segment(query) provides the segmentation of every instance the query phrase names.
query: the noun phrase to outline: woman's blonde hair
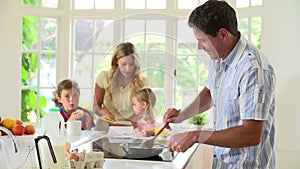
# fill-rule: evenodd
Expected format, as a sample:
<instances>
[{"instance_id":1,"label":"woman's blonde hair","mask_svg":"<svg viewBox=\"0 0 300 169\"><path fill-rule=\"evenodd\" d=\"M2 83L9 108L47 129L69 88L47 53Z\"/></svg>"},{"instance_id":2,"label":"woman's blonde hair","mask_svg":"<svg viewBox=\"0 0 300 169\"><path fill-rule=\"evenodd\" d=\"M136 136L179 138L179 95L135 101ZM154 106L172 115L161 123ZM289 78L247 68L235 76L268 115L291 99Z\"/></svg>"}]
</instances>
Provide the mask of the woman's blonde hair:
<instances>
[{"instance_id":1,"label":"woman's blonde hair","mask_svg":"<svg viewBox=\"0 0 300 169\"><path fill-rule=\"evenodd\" d=\"M130 98L134 97L136 98L138 102L146 102L147 105L146 110L145 119L149 121L153 121L154 119L154 113L155 109L154 109L156 101L156 97L153 91L149 88L144 88L136 90L131 93L131 97Z\"/></svg>"},{"instance_id":2,"label":"woman's blonde hair","mask_svg":"<svg viewBox=\"0 0 300 169\"><path fill-rule=\"evenodd\" d=\"M129 42L126 42L119 44L115 49L113 53L111 62L111 66L108 77L108 86L105 90L105 92L108 92L110 96L110 99L112 99L112 91L111 93L112 87L113 79L116 72L118 68L118 63L117 65L118 59L119 59L125 56L132 56L134 61L135 69L134 74L131 81L129 85L131 85L134 89L138 89L144 87L146 84L147 83L142 75L140 71L141 66L140 65L140 58L133 44Z\"/></svg>"}]
</instances>

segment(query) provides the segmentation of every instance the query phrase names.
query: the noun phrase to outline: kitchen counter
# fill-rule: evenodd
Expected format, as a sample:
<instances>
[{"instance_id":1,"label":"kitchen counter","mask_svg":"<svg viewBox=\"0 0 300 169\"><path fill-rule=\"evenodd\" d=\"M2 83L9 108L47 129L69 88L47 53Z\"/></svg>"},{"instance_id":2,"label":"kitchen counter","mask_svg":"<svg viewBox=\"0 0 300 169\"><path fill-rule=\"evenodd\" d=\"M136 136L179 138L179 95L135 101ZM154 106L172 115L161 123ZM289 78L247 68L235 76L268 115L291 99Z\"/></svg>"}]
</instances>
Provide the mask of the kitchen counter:
<instances>
[{"instance_id":1,"label":"kitchen counter","mask_svg":"<svg viewBox=\"0 0 300 169\"><path fill-rule=\"evenodd\" d=\"M195 145L183 153L178 153L171 162L161 161L140 160L128 159L121 159L105 158L105 163L104 161L103 169L117 169L115 168L129 169L136 168L137 166L141 169L189 169L191 165L190 165L192 157L195 153L199 146L200 145L196 144ZM93 150L92 146L93 142L97 140L106 136L104 132L98 131L82 131L80 136L68 136L67 135L66 140L71 143L71 149L77 149L80 151L86 150L88 152ZM0 160L1 164L5 164L5 158L0 145ZM197 160L198 162L198 158L197 156ZM5 166L1 166L4 167L5 169Z\"/></svg>"},{"instance_id":2,"label":"kitchen counter","mask_svg":"<svg viewBox=\"0 0 300 169\"><path fill-rule=\"evenodd\" d=\"M103 169L113 169L117 168L128 169L136 168L138 166L139 169L185 169L198 146L199 145L194 145L194 146L187 150L186 152L177 154L177 155L173 160L172 162L149 161L137 160L116 159L105 159L105 163L104 164Z\"/></svg>"},{"instance_id":3,"label":"kitchen counter","mask_svg":"<svg viewBox=\"0 0 300 169\"><path fill-rule=\"evenodd\" d=\"M192 147L187 151L183 153L180 153L174 158L172 162L152 161L135 160L117 159L105 159L105 163L104 164L103 169L112 169L116 168L129 169L135 168L139 165L139 169L185 169L198 146L199 145L195 145Z\"/></svg>"},{"instance_id":4,"label":"kitchen counter","mask_svg":"<svg viewBox=\"0 0 300 169\"><path fill-rule=\"evenodd\" d=\"M185 169L194 153L197 150L198 144L196 144L193 146L185 152L183 153L178 153L175 157L171 162L159 161L140 160L126 159L121 159L105 158L105 162L103 168L104 169L120 168L125 169L131 169L137 167L138 165L140 169ZM79 149L81 152L84 148L87 152L88 151L92 150L92 142L106 136L105 135L104 133L100 131L82 131L81 135L79 136L68 136L67 140L71 143L71 149Z\"/></svg>"}]
</instances>

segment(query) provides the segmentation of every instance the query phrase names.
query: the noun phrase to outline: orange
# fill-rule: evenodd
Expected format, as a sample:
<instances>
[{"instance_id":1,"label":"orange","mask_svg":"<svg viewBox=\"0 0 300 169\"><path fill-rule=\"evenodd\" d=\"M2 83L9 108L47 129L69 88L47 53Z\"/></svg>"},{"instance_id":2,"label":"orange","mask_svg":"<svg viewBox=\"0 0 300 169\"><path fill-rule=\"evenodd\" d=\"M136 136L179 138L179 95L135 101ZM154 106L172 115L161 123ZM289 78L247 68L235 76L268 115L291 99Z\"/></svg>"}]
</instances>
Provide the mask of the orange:
<instances>
[{"instance_id":1,"label":"orange","mask_svg":"<svg viewBox=\"0 0 300 169\"><path fill-rule=\"evenodd\" d=\"M2 126L10 130L12 129L12 128L16 123L16 121L10 118L5 118L4 120L3 118L2 125Z\"/></svg>"},{"instance_id":2,"label":"orange","mask_svg":"<svg viewBox=\"0 0 300 169\"><path fill-rule=\"evenodd\" d=\"M35 132L35 127L33 125L29 124L25 126L25 134L28 135L33 135Z\"/></svg>"}]
</instances>

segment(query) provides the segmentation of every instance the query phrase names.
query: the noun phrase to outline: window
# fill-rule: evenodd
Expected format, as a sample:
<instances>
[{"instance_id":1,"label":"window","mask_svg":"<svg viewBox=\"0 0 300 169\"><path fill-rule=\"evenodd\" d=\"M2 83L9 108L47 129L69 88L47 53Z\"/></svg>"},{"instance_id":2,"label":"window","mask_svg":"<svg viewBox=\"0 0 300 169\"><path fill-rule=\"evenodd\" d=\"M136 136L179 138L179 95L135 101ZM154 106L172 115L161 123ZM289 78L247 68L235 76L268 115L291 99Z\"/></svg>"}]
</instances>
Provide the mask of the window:
<instances>
[{"instance_id":1,"label":"window","mask_svg":"<svg viewBox=\"0 0 300 169\"><path fill-rule=\"evenodd\" d=\"M23 0L23 4L35 6L44 7L53 8L57 8L58 6L58 0Z\"/></svg>"},{"instance_id":2,"label":"window","mask_svg":"<svg viewBox=\"0 0 300 169\"><path fill-rule=\"evenodd\" d=\"M238 20L239 29L243 36L253 43L256 47L260 48L261 39L262 15L263 7L262 5L263 1L261 0L236 0L236 7L237 12L240 16Z\"/></svg>"},{"instance_id":3,"label":"window","mask_svg":"<svg viewBox=\"0 0 300 169\"><path fill-rule=\"evenodd\" d=\"M125 36L125 41L129 41L137 45L137 49L141 57L142 71L145 76L149 79L149 86L152 88L156 95L157 100L155 109L156 107L157 112L164 112L166 101L168 96L165 94L166 76L170 75L170 71L166 70L166 65L168 61L168 57L171 57L167 50L167 38L166 27L167 20L162 16L155 15L155 18L143 19L137 19L125 18L124 22ZM137 25L133 30L131 25ZM158 117L162 114L158 113L156 117ZM146 16L141 18L147 18ZM154 19L158 17L160 19Z\"/></svg>"},{"instance_id":4,"label":"window","mask_svg":"<svg viewBox=\"0 0 300 169\"><path fill-rule=\"evenodd\" d=\"M38 0L33 3L29 0L24 0L23 37L22 70L22 121L38 121L53 103L52 101L54 88L58 81L68 76L79 83L81 93L79 105L92 111L94 86L96 78L101 71L109 69L112 53L116 45L124 41L130 41L136 46L141 58L143 74L150 79L150 86L157 96L157 116L161 117L167 107L184 108L191 102L203 87L207 76L207 69L209 58L203 51L197 51L197 42L185 19L196 6L203 4L206 0L126 0L85 0L63 1ZM240 14L239 25L242 34L258 46L260 45L260 38L262 15L256 11L261 11L258 0L248 0L248 7L238 8L236 13ZM255 5L255 10L251 13L246 13L253 10ZM37 10L37 8L46 9L48 10Z\"/></svg>"},{"instance_id":5,"label":"window","mask_svg":"<svg viewBox=\"0 0 300 169\"><path fill-rule=\"evenodd\" d=\"M114 5L115 1L113 0L75 0L73 1L74 5L73 4L74 8L75 9L113 9L114 7Z\"/></svg>"},{"instance_id":6,"label":"window","mask_svg":"<svg viewBox=\"0 0 300 169\"><path fill-rule=\"evenodd\" d=\"M261 6L263 2L263 0L236 0L236 7L239 8L243 8L253 6Z\"/></svg>"},{"instance_id":7,"label":"window","mask_svg":"<svg viewBox=\"0 0 300 169\"><path fill-rule=\"evenodd\" d=\"M51 98L53 98L53 88L56 84L56 55L57 23L57 19L53 18L35 17L23 16L23 39L22 50L23 48L22 57L22 102L21 106L22 112L22 117L21 117L23 121L31 121L36 122L40 116L43 116L46 110L47 105L51 104Z\"/></svg>"},{"instance_id":8,"label":"window","mask_svg":"<svg viewBox=\"0 0 300 169\"><path fill-rule=\"evenodd\" d=\"M90 19L74 19L74 43L73 64L73 77L79 83L81 90L85 90L84 99L81 103L82 107L92 108L93 90L96 78L102 70L109 70L110 66L111 56L115 46L124 41L130 41L135 45L141 58L142 72L149 80L149 85L154 91L157 97L157 102L156 106L157 112L157 118L161 118L167 107L174 106L179 108L185 107L187 103L191 102L203 86L207 75L205 61L200 61L205 57L200 57L196 49L196 41L193 37L192 31L184 20L175 17L153 13L138 14L122 18L118 20ZM178 32L168 30L178 29ZM178 33L182 35L176 39ZM186 76L193 73L193 77ZM178 45L173 43L178 41ZM192 67L192 71L188 69ZM196 72L201 71L201 73Z\"/></svg>"},{"instance_id":9,"label":"window","mask_svg":"<svg viewBox=\"0 0 300 169\"><path fill-rule=\"evenodd\" d=\"M240 18L239 21L239 29L244 37L251 41L253 44L259 48L260 48L261 36L261 21L262 23L261 17L248 17L246 18Z\"/></svg>"},{"instance_id":10,"label":"window","mask_svg":"<svg viewBox=\"0 0 300 169\"><path fill-rule=\"evenodd\" d=\"M125 9L165 9L166 7L166 0L125 0Z\"/></svg>"},{"instance_id":11,"label":"window","mask_svg":"<svg viewBox=\"0 0 300 169\"><path fill-rule=\"evenodd\" d=\"M112 20L104 20L82 19L74 19L74 34L73 51L71 55L73 56L72 62L73 64L73 73L72 75L73 79L77 81L80 87L81 94L80 99L80 105L91 110L92 110L93 98L93 91L95 80L97 76L101 71L109 69L114 42L114 35L113 31L114 29L114 25Z\"/></svg>"},{"instance_id":12,"label":"window","mask_svg":"<svg viewBox=\"0 0 300 169\"><path fill-rule=\"evenodd\" d=\"M177 4L178 9L193 9L201 4L205 3L207 0L188 0L190 1L182 0L178 0L177 2L178 6Z\"/></svg>"}]
</instances>

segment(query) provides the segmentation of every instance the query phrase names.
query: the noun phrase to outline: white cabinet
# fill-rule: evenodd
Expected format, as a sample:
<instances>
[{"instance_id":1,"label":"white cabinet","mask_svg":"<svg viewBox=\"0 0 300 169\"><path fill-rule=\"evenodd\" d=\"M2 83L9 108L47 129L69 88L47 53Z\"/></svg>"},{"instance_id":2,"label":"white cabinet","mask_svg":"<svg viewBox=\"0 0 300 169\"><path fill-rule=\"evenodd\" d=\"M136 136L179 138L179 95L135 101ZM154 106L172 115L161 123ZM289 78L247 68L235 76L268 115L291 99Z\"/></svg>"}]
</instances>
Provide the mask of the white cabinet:
<instances>
[{"instance_id":1,"label":"white cabinet","mask_svg":"<svg viewBox=\"0 0 300 169\"><path fill-rule=\"evenodd\" d=\"M197 149L192 156L190 160L185 169L211 169L212 167L212 156L213 158L212 151L212 146L200 144Z\"/></svg>"}]
</instances>

